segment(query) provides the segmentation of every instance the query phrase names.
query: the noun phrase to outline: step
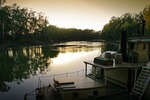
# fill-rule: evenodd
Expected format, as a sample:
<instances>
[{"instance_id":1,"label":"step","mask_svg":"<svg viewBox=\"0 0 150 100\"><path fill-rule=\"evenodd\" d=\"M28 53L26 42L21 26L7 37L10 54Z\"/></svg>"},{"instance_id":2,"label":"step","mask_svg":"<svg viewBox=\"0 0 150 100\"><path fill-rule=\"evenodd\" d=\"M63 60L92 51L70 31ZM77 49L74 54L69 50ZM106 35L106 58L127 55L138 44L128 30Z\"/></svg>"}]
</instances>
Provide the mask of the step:
<instances>
[{"instance_id":1,"label":"step","mask_svg":"<svg viewBox=\"0 0 150 100\"><path fill-rule=\"evenodd\" d=\"M150 75L149 73L141 73L141 75L143 75L145 77L149 77Z\"/></svg>"},{"instance_id":2,"label":"step","mask_svg":"<svg viewBox=\"0 0 150 100\"><path fill-rule=\"evenodd\" d=\"M145 88L143 86L139 85L135 85L135 88L138 88L143 90Z\"/></svg>"},{"instance_id":3,"label":"step","mask_svg":"<svg viewBox=\"0 0 150 100\"><path fill-rule=\"evenodd\" d=\"M146 80L144 79L138 79L137 81L137 85L138 84L142 85L145 84Z\"/></svg>"},{"instance_id":4,"label":"step","mask_svg":"<svg viewBox=\"0 0 150 100\"><path fill-rule=\"evenodd\" d=\"M150 70L141 70L145 73L146 73L150 74Z\"/></svg>"},{"instance_id":5,"label":"step","mask_svg":"<svg viewBox=\"0 0 150 100\"><path fill-rule=\"evenodd\" d=\"M134 90L137 91L141 93L142 93L142 89L134 87L133 91Z\"/></svg>"},{"instance_id":6,"label":"step","mask_svg":"<svg viewBox=\"0 0 150 100\"><path fill-rule=\"evenodd\" d=\"M144 76L140 75L139 78L140 79L148 79L149 77L148 76Z\"/></svg>"},{"instance_id":7,"label":"step","mask_svg":"<svg viewBox=\"0 0 150 100\"><path fill-rule=\"evenodd\" d=\"M132 93L134 93L138 95L141 95L141 93L137 91L133 90Z\"/></svg>"},{"instance_id":8,"label":"step","mask_svg":"<svg viewBox=\"0 0 150 100\"><path fill-rule=\"evenodd\" d=\"M150 71L150 68L146 67L143 67L143 71L144 70Z\"/></svg>"}]
</instances>

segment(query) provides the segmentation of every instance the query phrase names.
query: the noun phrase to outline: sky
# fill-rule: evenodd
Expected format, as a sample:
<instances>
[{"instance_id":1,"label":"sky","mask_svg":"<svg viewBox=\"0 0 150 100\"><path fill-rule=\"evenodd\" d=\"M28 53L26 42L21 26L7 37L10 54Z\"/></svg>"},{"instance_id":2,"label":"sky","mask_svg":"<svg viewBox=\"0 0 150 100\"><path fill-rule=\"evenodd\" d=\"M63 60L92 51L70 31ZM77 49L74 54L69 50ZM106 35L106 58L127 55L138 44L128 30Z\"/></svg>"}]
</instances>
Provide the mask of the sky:
<instances>
[{"instance_id":1,"label":"sky","mask_svg":"<svg viewBox=\"0 0 150 100\"><path fill-rule=\"evenodd\" d=\"M55 25L59 27L66 28L88 29L92 29L96 31L98 31L102 30L103 26L108 23L112 16L120 17L123 13L124 14L128 12L133 13L137 13L137 14L141 11L148 5L150 5L150 0L6 0L5 6L6 5L10 5L10 6L15 3L17 3L18 6L23 7L27 7L30 9L28 10L33 10L39 13L42 12L43 12L44 15L48 17L49 22L51 25Z\"/></svg>"}]
</instances>

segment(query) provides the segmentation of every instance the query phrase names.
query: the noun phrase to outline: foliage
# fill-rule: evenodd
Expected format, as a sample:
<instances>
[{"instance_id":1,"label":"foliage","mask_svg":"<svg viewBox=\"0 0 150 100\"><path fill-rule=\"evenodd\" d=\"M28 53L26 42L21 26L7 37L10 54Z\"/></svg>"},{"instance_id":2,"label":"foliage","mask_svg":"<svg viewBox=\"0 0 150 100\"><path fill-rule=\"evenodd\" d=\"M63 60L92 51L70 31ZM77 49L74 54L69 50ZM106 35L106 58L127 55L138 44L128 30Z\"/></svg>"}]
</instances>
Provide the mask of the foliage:
<instances>
[{"instance_id":1,"label":"foliage","mask_svg":"<svg viewBox=\"0 0 150 100\"><path fill-rule=\"evenodd\" d=\"M67 29L65 28L58 28L58 27L53 25L49 25L49 26L44 28L42 32L42 34L48 38L49 38L54 41L64 41L79 40L87 40L98 39L100 37L100 33L98 32L93 31L95 30L86 29L84 30L72 28Z\"/></svg>"},{"instance_id":2,"label":"foliage","mask_svg":"<svg viewBox=\"0 0 150 100\"><path fill-rule=\"evenodd\" d=\"M2 39L5 40L9 40L11 39L15 41L19 41L21 37L26 37L24 36L37 33L41 33L40 32L43 28L47 26L48 22L46 17L44 17L42 13L37 13L34 11L30 10L30 11L26 8L21 8L15 4L11 5L13 6L5 6L0 8L0 37L2 41Z\"/></svg>"},{"instance_id":3,"label":"foliage","mask_svg":"<svg viewBox=\"0 0 150 100\"><path fill-rule=\"evenodd\" d=\"M126 13L119 17L117 17L113 16L109 22L105 25L104 26L102 32L101 37L106 40L118 40L120 37L120 32L123 31L127 31L127 34L129 38L132 37L139 37L143 36L142 33L142 22L145 22L142 20L145 20L146 21L144 29L146 31L144 31L145 36L149 37L150 35L150 6L148 6L144 8L143 12L138 13L140 14L130 13Z\"/></svg>"},{"instance_id":4,"label":"foliage","mask_svg":"<svg viewBox=\"0 0 150 100\"><path fill-rule=\"evenodd\" d=\"M7 0L0 0L0 6L3 5L6 1Z\"/></svg>"},{"instance_id":5,"label":"foliage","mask_svg":"<svg viewBox=\"0 0 150 100\"><path fill-rule=\"evenodd\" d=\"M144 15L144 18L148 24L149 26L150 24L150 5L146 7L145 7L143 11Z\"/></svg>"},{"instance_id":6,"label":"foliage","mask_svg":"<svg viewBox=\"0 0 150 100\"><path fill-rule=\"evenodd\" d=\"M46 17L41 13L38 13L34 11L30 10L29 10L26 8L21 8L15 4L11 5L13 6L5 6L0 8L0 38L1 42L5 41L6 42L10 41L16 44L38 44L40 43L44 44L45 42L48 43L54 41L61 41L80 40L89 40L97 38L99 38L99 32L96 32L93 30L86 29L84 30L72 28L68 29L63 28L59 28L53 25L48 25L48 21Z\"/></svg>"},{"instance_id":7,"label":"foliage","mask_svg":"<svg viewBox=\"0 0 150 100\"><path fill-rule=\"evenodd\" d=\"M147 34L148 32L150 35L150 5L146 7L145 7L143 11L144 17L145 22L146 20L146 25L145 28L146 26L145 30Z\"/></svg>"},{"instance_id":8,"label":"foliage","mask_svg":"<svg viewBox=\"0 0 150 100\"><path fill-rule=\"evenodd\" d=\"M120 32L124 30L125 31L127 31L128 35L128 37L131 37L140 36L141 28L140 28L142 20L142 16L143 16L141 13L139 14L126 13L124 14L120 17L112 17L108 24L105 25L102 31L102 37L107 40L118 40L120 36Z\"/></svg>"}]
</instances>

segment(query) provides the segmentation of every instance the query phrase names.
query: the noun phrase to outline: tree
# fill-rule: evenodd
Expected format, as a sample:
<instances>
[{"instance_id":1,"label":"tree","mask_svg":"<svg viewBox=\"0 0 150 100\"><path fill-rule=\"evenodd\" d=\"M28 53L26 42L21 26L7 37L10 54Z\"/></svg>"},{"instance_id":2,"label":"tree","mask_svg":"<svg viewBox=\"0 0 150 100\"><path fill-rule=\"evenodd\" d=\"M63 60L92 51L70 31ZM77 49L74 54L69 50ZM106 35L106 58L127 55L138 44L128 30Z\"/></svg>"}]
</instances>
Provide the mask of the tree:
<instances>
[{"instance_id":1,"label":"tree","mask_svg":"<svg viewBox=\"0 0 150 100\"><path fill-rule=\"evenodd\" d=\"M145 23L143 27L144 27L144 31L146 35L146 36L150 36L150 5L148 6L146 6L143 11L144 21Z\"/></svg>"},{"instance_id":2,"label":"tree","mask_svg":"<svg viewBox=\"0 0 150 100\"><path fill-rule=\"evenodd\" d=\"M113 16L109 22L109 23L105 25L102 31L102 35L103 39L110 40L119 40L120 34L120 33L122 30L127 31L128 35L128 37L142 36L140 35L142 34L139 34L141 30L141 24L143 17L141 16L144 16L140 13L138 14L130 13L126 13L122 15L123 16L117 17Z\"/></svg>"},{"instance_id":3,"label":"tree","mask_svg":"<svg viewBox=\"0 0 150 100\"><path fill-rule=\"evenodd\" d=\"M7 0L0 0L0 6L3 5L6 1Z\"/></svg>"},{"instance_id":4,"label":"tree","mask_svg":"<svg viewBox=\"0 0 150 100\"><path fill-rule=\"evenodd\" d=\"M145 7L143 11L144 17L144 19L148 24L150 27L150 5L146 7Z\"/></svg>"},{"instance_id":5,"label":"tree","mask_svg":"<svg viewBox=\"0 0 150 100\"><path fill-rule=\"evenodd\" d=\"M1 32L0 33L2 34L0 34L3 39L4 35L4 24L2 20L0 20L0 22ZM2 7L1 6L7 1L5 0L0 0L0 10L2 10Z\"/></svg>"},{"instance_id":6,"label":"tree","mask_svg":"<svg viewBox=\"0 0 150 100\"><path fill-rule=\"evenodd\" d=\"M19 39L20 40L22 39L21 36L25 37L23 36L30 34L39 34L42 29L43 28L47 26L48 22L46 17L44 17L42 13L38 13L34 11L30 10L30 11L26 8L20 8L20 7L16 5L18 4L14 4L11 6L7 6L1 7L0 12L0 30L3 30L0 33L0 37L6 40L6 37L8 40L8 37L12 37L12 39L16 41L17 40Z\"/></svg>"}]
</instances>

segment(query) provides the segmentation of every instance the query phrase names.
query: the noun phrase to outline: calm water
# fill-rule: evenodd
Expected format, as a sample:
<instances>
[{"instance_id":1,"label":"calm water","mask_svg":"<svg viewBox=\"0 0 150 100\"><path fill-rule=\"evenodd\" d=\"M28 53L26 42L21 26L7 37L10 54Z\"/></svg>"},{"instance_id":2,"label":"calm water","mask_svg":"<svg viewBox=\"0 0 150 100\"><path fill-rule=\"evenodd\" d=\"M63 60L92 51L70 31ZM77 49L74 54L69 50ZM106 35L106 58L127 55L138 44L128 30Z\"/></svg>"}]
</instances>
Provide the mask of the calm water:
<instances>
[{"instance_id":1,"label":"calm water","mask_svg":"<svg viewBox=\"0 0 150 100\"><path fill-rule=\"evenodd\" d=\"M69 42L57 44L51 45L53 46L44 46L28 47L10 48L6 48L0 49L0 100L23 100L25 94L30 92L34 90L34 89L38 87L38 77L41 76L57 74L76 71L84 69L84 65L83 61L88 61L93 60L93 58L99 55L102 51L102 49L106 49L101 42L91 42L81 41L79 42Z\"/></svg>"}]
</instances>

